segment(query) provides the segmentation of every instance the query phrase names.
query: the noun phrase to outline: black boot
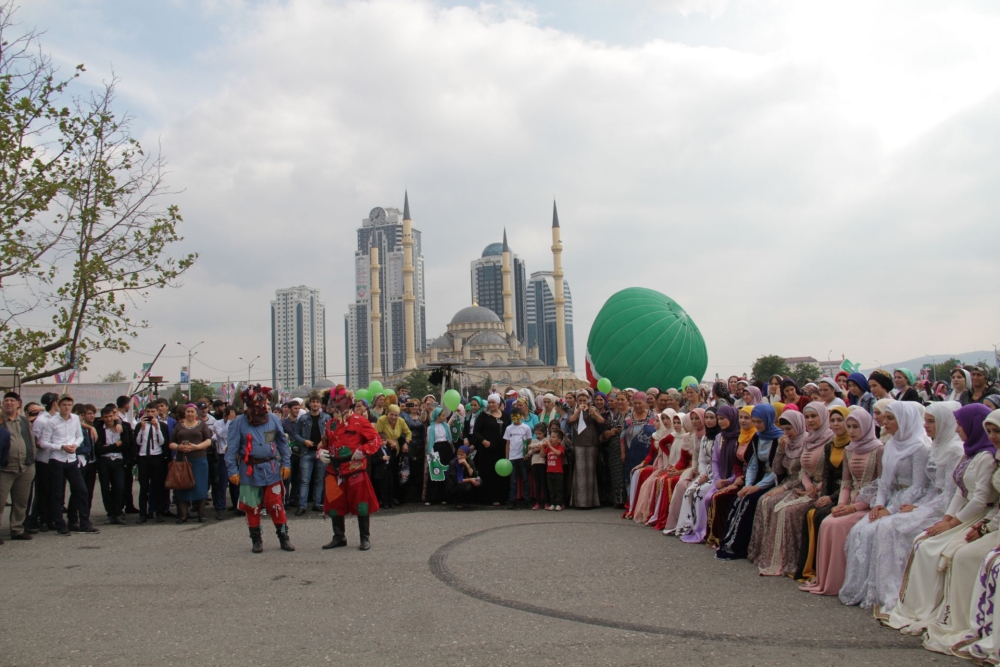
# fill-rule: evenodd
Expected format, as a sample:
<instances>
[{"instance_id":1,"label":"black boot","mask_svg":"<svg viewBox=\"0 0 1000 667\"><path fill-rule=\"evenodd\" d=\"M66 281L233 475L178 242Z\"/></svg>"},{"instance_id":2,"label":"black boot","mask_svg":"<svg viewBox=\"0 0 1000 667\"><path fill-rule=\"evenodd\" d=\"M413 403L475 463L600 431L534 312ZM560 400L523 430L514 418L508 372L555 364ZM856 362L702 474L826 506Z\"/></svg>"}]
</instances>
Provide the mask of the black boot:
<instances>
[{"instance_id":1,"label":"black boot","mask_svg":"<svg viewBox=\"0 0 1000 667\"><path fill-rule=\"evenodd\" d=\"M295 551L294 546L290 543L287 524L283 524L276 527L276 533L280 543L281 550L288 551Z\"/></svg>"},{"instance_id":2,"label":"black boot","mask_svg":"<svg viewBox=\"0 0 1000 667\"><path fill-rule=\"evenodd\" d=\"M330 549L347 546L345 527L345 521L343 516L333 516L332 519L334 537L331 541L322 547L324 549Z\"/></svg>"},{"instance_id":3,"label":"black boot","mask_svg":"<svg viewBox=\"0 0 1000 667\"><path fill-rule=\"evenodd\" d=\"M370 516L362 516L358 515L358 522L360 538L360 543L359 550L365 551L371 549L370 536Z\"/></svg>"},{"instance_id":4,"label":"black boot","mask_svg":"<svg viewBox=\"0 0 1000 667\"><path fill-rule=\"evenodd\" d=\"M252 542L252 553L262 553L263 551L262 534L260 526L255 528L249 528L250 535Z\"/></svg>"}]
</instances>

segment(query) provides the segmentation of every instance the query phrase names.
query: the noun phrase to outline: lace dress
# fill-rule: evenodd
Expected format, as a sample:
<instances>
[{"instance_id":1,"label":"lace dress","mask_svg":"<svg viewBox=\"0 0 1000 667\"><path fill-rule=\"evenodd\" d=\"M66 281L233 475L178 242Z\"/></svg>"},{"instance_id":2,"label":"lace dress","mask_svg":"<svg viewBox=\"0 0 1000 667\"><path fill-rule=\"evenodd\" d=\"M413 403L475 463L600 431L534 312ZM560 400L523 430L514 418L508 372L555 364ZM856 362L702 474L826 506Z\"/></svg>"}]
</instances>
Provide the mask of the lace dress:
<instances>
[{"instance_id":1,"label":"lace dress","mask_svg":"<svg viewBox=\"0 0 1000 667\"><path fill-rule=\"evenodd\" d=\"M691 532L694 521L693 509L699 506L704 496L714 485L714 480L712 466L712 456L715 442L707 437L702 437L699 445L696 471L692 476L682 493L678 488L672 499L672 504L678 502L678 508L671 507L668 519L664 529L664 534L674 534L680 536ZM707 479L703 484L697 484L698 480L703 474Z\"/></svg>"},{"instance_id":2,"label":"lace dress","mask_svg":"<svg viewBox=\"0 0 1000 667\"><path fill-rule=\"evenodd\" d=\"M866 515L848 533L846 551L848 558L844 583L839 592L840 601L847 605L859 605L866 609L877 607L887 611L896 605L903 572L915 536L936 521L930 506L936 507L940 519L951 495L942 495L931 481L936 480L944 486L929 458L930 448L922 447L909 457L899 462L893 480L879 479L876 499L870 504L885 506L892 514L873 522ZM919 507L911 513L899 513L899 507L904 504L915 504ZM948 489L954 490L954 482Z\"/></svg>"}]
</instances>

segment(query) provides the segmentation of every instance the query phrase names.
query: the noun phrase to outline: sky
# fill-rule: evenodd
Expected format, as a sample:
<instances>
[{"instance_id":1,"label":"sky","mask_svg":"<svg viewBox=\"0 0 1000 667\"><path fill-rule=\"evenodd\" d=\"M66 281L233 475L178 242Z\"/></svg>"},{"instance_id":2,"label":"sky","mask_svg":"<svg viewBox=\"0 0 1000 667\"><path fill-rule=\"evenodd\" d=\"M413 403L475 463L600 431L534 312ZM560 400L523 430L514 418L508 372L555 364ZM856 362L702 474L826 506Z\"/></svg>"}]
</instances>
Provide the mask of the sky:
<instances>
[{"instance_id":1,"label":"sky","mask_svg":"<svg viewBox=\"0 0 1000 667\"><path fill-rule=\"evenodd\" d=\"M66 71L81 62L88 67L79 89L119 76L118 110L135 116L134 129L145 146L159 148L170 164L169 184L184 218L182 250L201 253L179 288L153 293L136 315L150 322L127 354L100 353L90 363L85 382L119 368L130 375L167 344L156 369L172 381L188 358L183 348L204 340L193 363L193 377L216 381L248 378L248 362L259 354L249 377L270 380L270 302L277 288L306 284L320 289L327 308L328 374L335 381L344 379L343 316L353 296L354 231L374 206L402 208L404 188L425 246L428 335L439 336L455 311L469 304L469 263L506 228L511 246L531 271L551 270L550 231L552 200L558 201L565 273L574 295L576 364L582 374L587 335L603 302L620 289L638 285L662 291L683 306L706 337L710 376L746 371L761 354L847 358L862 364L989 348L999 341L1000 312L990 306L1000 244L1000 124L1000 6L989 2L876 1L578 0L479 3L418 1L30 0L20 9L21 24L44 31L41 44Z\"/></svg>"}]
</instances>

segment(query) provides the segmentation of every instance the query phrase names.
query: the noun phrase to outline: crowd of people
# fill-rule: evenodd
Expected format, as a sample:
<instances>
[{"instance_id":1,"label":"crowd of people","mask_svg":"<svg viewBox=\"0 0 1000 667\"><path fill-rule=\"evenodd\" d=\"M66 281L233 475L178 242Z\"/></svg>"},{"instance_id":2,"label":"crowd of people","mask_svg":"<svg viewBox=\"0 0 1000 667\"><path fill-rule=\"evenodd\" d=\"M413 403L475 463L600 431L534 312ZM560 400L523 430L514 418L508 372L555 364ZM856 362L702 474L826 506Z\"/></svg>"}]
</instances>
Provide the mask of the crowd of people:
<instances>
[{"instance_id":1,"label":"crowd of people","mask_svg":"<svg viewBox=\"0 0 1000 667\"><path fill-rule=\"evenodd\" d=\"M953 369L949 384L920 382L905 368L839 374L802 385L785 376L751 381L740 377L667 389L577 390L558 396L508 388L448 409L433 396L411 397L404 386L365 402L341 387L273 407L272 423L260 416L246 424L280 423L289 456L281 458L281 525L274 519L283 549L291 550L282 508L329 513L335 519L333 546L343 546L343 514L357 513L366 549L368 512L412 503L452 505L457 509L485 506L552 510L620 507L623 518L688 543L708 545L719 560L751 560L762 576L793 578L804 593L838 597L842 603L869 609L885 626L923 637L927 649L992 662L1000 661L1000 640L993 632L994 593L1000 572L1000 469L1000 391L990 380L991 369L981 365ZM267 500L246 505L249 480L241 480L232 446L250 427L240 422L235 440L229 431L238 411L220 400L174 407L158 399L133 418L127 397L99 409L52 393L24 406L16 392L5 394L0 432L0 503L10 499L10 539L29 540L40 531L97 533L90 512L97 483L108 524L125 524L127 514L137 514L136 523L206 521L209 499L218 521L232 512L266 513ZM373 497L352 499L350 508L331 512L329 476L345 477L358 468L370 478ZM338 460L330 439L334 424L348 425L347 434L362 433L349 459ZM165 487L168 465L178 459L189 462L194 486L172 492ZM252 459L248 440L246 461L262 465L274 458Z\"/></svg>"}]
</instances>

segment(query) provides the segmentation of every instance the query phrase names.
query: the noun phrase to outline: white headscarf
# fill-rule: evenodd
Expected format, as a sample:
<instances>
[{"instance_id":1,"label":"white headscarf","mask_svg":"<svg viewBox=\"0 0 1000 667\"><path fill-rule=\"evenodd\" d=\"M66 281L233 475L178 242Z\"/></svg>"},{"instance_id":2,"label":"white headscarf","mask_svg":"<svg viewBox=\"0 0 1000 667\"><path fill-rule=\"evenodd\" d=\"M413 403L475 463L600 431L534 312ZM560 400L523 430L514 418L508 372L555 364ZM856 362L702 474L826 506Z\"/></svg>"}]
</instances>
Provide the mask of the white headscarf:
<instances>
[{"instance_id":1,"label":"white headscarf","mask_svg":"<svg viewBox=\"0 0 1000 667\"><path fill-rule=\"evenodd\" d=\"M927 446L926 434L923 428L922 412L915 402L905 401L896 401L886 407L886 411L893 415L898 425L898 430L890 438L886 444L883 455L883 478L891 484L899 462L912 455L920 448Z\"/></svg>"},{"instance_id":2,"label":"white headscarf","mask_svg":"<svg viewBox=\"0 0 1000 667\"><path fill-rule=\"evenodd\" d=\"M658 415L658 427L653 436L654 441L658 441L667 435L672 434L676 439L678 434L674 433L672 417L677 414L674 410L667 408Z\"/></svg>"},{"instance_id":3,"label":"white headscarf","mask_svg":"<svg viewBox=\"0 0 1000 667\"><path fill-rule=\"evenodd\" d=\"M491 393L488 397L487 402L495 401L499 407L503 404L503 399L499 394L495 393Z\"/></svg>"},{"instance_id":4,"label":"white headscarf","mask_svg":"<svg viewBox=\"0 0 1000 667\"><path fill-rule=\"evenodd\" d=\"M958 401L942 401L932 403L926 408L925 413L930 415L934 418L936 426L936 434L932 441L931 457L935 464L941 465L950 458L954 458L964 453L963 443L957 432L957 422L953 412L962 406Z\"/></svg>"}]
</instances>

